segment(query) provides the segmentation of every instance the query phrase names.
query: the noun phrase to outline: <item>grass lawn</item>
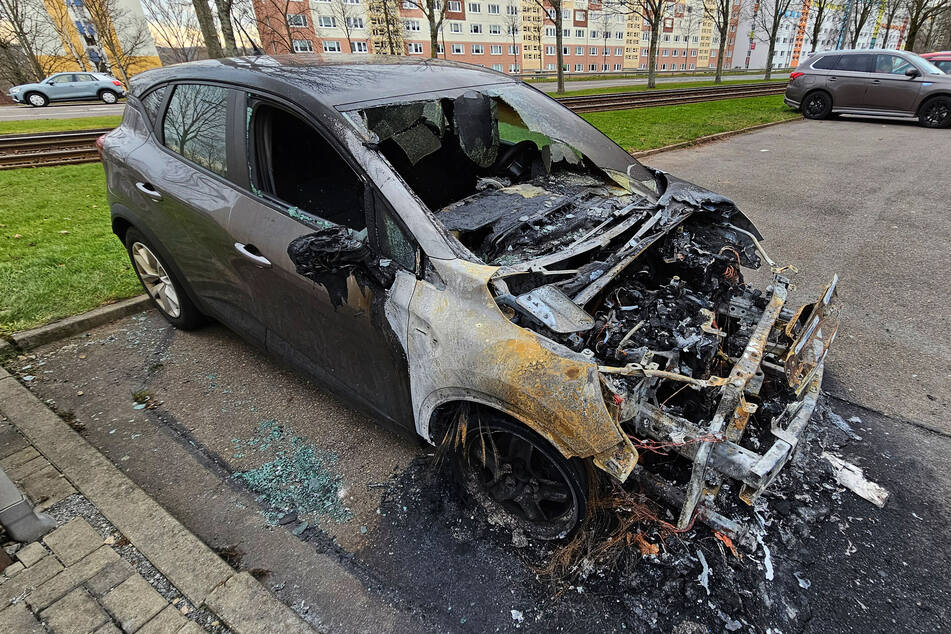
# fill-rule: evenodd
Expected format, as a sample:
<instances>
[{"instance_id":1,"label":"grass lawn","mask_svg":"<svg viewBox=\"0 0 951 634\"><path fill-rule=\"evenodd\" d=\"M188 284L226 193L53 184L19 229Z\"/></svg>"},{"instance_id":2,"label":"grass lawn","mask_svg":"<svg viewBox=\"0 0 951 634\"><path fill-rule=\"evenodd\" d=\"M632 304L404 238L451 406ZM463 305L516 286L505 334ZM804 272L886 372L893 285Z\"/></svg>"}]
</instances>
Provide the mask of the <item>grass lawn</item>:
<instances>
[{"instance_id":1,"label":"grass lawn","mask_svg":"<svg viewBox=\"0 0 951 634\"><path fill-rule=\"evenodd\" d=\"M801 116L784 105L782 94L758 97L745 98L672 106L590 113L581 115L628 151L639 151L697 139L703 136L747 127L759 124L796 118Z\"/></svg>"},{"instance_id":2,"label":"grass lawn","mask_svg":"<svg viewBox=\"0 0 951 634\"><path fill-rule=\"evenodd\" d=\"M10 121L0 121L0 134L27 134L34 133L109 128L118 126L121 120L121 116L108 116L62 119L37 119Z\"/></svg>"},{"instance_id":3,"label":"grass lawn","mask_svg":"<svg viewBox=\"0 0 951 634\"><path fill-rule=\"evenodd\" d=\"M708 80L704 81L658 83L655 89L650 89L644 84L575 90L571 91L566 91L562 96L555 93L549 93L552 97L595 95L628 92L637 92L649 90L660 90L684 88L711 87L716 85L713 80ZM745 81L736 81L730 80L722 82L721 85L729 85L764 82L766 80L758 79L750 79ZM774 76L769 82L784 80L787 76Z\"/></svg>"},{"instance_id":4,"label":"grass lawn","mask_svg":"<svg viewBox=\"0 0 951 634\"><path fill-rule=\"evenodd\" d=\"M106 199L103 166L97 163L68 166L29 168L0 171L0 249L0 334L6 334L91 309L103 303L136 295L142 291L122 246L112 232Z\"/></svg>"}]
</instances>

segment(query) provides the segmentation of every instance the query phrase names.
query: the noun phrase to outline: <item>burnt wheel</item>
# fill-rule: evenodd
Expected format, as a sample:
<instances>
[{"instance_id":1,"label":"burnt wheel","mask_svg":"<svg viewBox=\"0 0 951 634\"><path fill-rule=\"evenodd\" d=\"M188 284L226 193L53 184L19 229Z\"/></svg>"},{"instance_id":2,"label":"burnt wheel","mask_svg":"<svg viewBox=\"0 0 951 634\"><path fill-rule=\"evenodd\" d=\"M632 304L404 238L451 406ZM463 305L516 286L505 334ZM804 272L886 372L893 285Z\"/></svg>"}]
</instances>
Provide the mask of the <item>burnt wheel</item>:
<instances>
[{"instance_id":1,"label":"burnt wheel","mask_svg":"<svg viewBox=\"0 0 951 634\"><path fill-rule=\"evenodd\" d=\"M951 127L951 98L940 96L927 100L921 107L919 113L919 121L920 125L930 128L946 128Z\"/></svg>"},{"instance_id":2,"label":"burnt wheel","mask_svg":"<svg viewBox=\"0 0 951 634\"><path fill-rule=\"evenodd\" d=\"M801 110L804 117L817 120L828 118L831 113L832 107L832 99L830 95L822 91L816 91L806 95L801 106Z\"/></svg>"},{"instance_id":3,"label":"burnt wheel","mask_svg":"<svg viewBox=\"0 0 951 634\"><path fill-rule=\"evenodd\" d=\"M520 528L533 537L546 540L562 538L572 532L584 517L587 501L587 477L580 461L564 459L545 439L526 427L500 415L482 415L469 420L463 445L457 448L456 459L462 484L467 493L486 510L490 517L510 527Z\"/></svg>"}]
</instances>

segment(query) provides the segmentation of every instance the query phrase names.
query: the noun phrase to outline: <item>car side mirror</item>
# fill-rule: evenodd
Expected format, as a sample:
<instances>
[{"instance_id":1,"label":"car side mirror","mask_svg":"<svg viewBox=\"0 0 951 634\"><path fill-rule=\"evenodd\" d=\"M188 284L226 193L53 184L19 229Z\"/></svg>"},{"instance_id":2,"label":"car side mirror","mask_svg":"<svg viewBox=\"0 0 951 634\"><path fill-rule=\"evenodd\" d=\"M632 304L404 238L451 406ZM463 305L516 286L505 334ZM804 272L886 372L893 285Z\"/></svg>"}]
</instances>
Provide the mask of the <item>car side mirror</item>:
<instances>
[{"instance_id":1,"label":"car side mirror","mask_svg":"<svg viewBox=\"0 0 951 634\"><path fill-rule=\"evenodd\" d=\"M921 75L921 74L920 70L914 67L910 68L905 71L905 75L911 78L917 77Z\"/></svg>"},{"instance_id":2,"label":"car side mirror","mask_svg":"<svg viewBox=\"0 0 951 634\"><path fill-rule=\"evenodd\" d=\"M52 80L50 80L46 82L47 84L53 86L55 82Z\"/></svg>"}]
</instances>

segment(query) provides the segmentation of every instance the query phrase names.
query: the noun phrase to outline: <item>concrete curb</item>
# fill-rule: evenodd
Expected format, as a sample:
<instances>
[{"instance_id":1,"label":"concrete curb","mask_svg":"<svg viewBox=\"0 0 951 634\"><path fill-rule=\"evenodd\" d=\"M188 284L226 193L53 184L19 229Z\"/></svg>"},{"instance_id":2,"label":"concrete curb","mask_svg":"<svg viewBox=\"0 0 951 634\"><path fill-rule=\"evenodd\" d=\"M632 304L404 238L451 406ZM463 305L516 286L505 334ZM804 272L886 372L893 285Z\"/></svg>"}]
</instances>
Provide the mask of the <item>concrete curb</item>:
<instances>
[{"instance_id":1,"label":"concrete curb","mask_svg":"<svg viewBox=\"0 0 951 634\"><path fill-rule=\"evenodd\" d=\"M313 632L312 628L249 574L235 572L216 554L39 400L4 369L0 368L0 411L66 479L92 503L173 584L195 605L206 605L232 629L240 633L270 632L275 625L283 632ZM253 609L248 603L253 598Z\"/></svg>"},{"instance_id":2,"label":"concrete curb","mask_svg":"<svg viewBox=\"0 0 951 634\"><path fill-rule=\"evenodd\" d=\"M142 295L97 308L90 311L76 315L30 330L14 333L11 337L14 346L22 350L27 350L44 344L71 336L144 310L149 307L151 301L148 295ZM1 344L0 346L0 353L4 352Z\"/></svg>"},{"instance_id":3,"label":"concrete curb","mask_svg":"<svg viewBox=\"0 0 951 634\"><path fill-rule=\"evenodd\" d=\"M770 122L735 130L723 132L698 138L693 140L652 149L635 152L630 153L633 157L640 158L664 152L681 149L725 139L738 135L753 132L762 129L804 119L801 116L785 120Z\"/></svg>"}]
</instances>

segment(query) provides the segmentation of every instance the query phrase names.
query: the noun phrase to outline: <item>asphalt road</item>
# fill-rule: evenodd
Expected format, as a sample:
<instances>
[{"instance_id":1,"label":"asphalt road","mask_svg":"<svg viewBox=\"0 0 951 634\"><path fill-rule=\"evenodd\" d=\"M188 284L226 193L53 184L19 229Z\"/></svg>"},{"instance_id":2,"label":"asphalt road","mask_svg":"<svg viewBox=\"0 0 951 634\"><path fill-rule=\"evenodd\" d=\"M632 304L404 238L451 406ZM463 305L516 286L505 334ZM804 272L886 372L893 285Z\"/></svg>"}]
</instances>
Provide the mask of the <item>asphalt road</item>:
<instances>
[{"instance_id":1,"label":"asphalt road","mask_svg":"<svg viewBox=\"0 0 951 634\"><path fill-rule=\"evenodd\" d=\"M74 103L66 102L52 103L45 107L37 108L20 104L4 106L0 106L0 121L8 121L42 119L61 119L118 115L122 114L124 107L124 102L112 105L96 101Z\"/></svg>"},{"instance_id":2,"label":"asphalt road","mask_svg":"<svg viewBox=\"0 0 951 634\"><path fill-rule=\"evenodd\" d=\"M738 564L752 581L740 586L709 533L700 528L687 549L704 548L713 568L710 597L700 589L696 559L680 577L660 565L638 563L633 575L617 581L608 570L560 594L540 580L520 549L464 506L438 474L419 466L427 448L389 432L268 359L218 325L189 333L174 331L154 311L128 318L69 341L47 346L12 366L42 399L47 399L118 466L211 546L236 551L241 569L256 569L285 602L300 608L317 624L334 631L577 631L720 630L735 617L755 631L938 631L949 619L951 443L942 413L949 403L949 355L943 328L949 312L946 180L934 158L947 146L949 135L908 125L842 121L789 123L703 147L650 157L649 163L734 197L767 237L766 247L777 262L796 264L799 299L811 299L835 270L842 278L843 321L826 376L827 403L855 425L863 440L850 442L844 455L892 493L882 511L847 491L837 494L825 475L814 486L779 484L764 513L809 517L792 536L774 526L766 538L773 550L774 581L764 574L763 553L751 553ZM284 468L281 483L302 479L328 509L314 527L294 518L274 527L260 514L280 491L261 482L262 468ZM303 475L281 458L303 447L313 452ZM820 450L827 445L813 437L809 446Z\"/></svg>"}]
</instances>

